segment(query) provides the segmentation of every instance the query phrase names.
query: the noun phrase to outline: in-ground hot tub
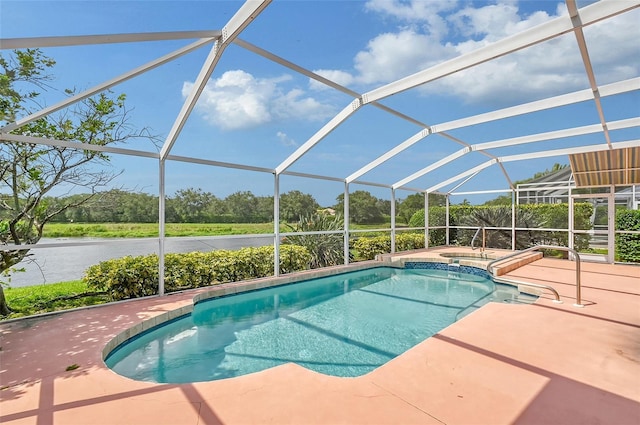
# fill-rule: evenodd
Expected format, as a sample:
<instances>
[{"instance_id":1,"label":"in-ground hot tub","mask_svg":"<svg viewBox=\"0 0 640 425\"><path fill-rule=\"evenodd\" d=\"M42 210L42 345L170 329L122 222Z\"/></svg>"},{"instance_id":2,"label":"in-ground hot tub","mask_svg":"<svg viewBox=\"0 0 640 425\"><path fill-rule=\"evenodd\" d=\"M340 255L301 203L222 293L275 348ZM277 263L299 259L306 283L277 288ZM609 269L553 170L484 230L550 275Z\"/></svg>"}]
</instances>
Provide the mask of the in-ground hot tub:
<instances>
[{"instance_id":1,"label":"in-ground hot tub","mask_svg":"<svg viewBox=\"0 0 640 425\"><path fill-rule=\"evenodd\" d=\"M489 255L485 253L477 252L479 253L467 252L448 252L444 253L440 253L439 256L448 259L452 260L454 262L462 260L471 260L487 262L499 258L492 255Z\"/></svg>"}]
</instances>

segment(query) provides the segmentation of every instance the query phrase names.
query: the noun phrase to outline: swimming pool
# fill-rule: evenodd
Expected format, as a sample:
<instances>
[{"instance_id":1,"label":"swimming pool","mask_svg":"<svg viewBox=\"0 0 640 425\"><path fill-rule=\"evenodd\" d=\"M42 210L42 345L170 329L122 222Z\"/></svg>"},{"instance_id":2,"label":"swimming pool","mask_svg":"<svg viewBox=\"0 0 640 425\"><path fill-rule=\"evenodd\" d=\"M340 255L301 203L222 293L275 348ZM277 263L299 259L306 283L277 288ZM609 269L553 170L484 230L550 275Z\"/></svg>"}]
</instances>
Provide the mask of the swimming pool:
<instances>
[{"instance_id":1,"label":"swimming pool","mask_svg":"<svg viewBox=\"0 0 640 425\"><path fill-rule=\"evenodd\" d=\"M105 363L117 373L138 380L168 383L207 381L233 377L255 372L290 362L324 374L346 377L360 376L373 370L493 299L517 297L517 289L495 283L480 273L476 275L448 270L403 269L380 267L211 299L195 305L192 313L147 331L120 345L106 357Z\"/></svg>"}]
</instances>

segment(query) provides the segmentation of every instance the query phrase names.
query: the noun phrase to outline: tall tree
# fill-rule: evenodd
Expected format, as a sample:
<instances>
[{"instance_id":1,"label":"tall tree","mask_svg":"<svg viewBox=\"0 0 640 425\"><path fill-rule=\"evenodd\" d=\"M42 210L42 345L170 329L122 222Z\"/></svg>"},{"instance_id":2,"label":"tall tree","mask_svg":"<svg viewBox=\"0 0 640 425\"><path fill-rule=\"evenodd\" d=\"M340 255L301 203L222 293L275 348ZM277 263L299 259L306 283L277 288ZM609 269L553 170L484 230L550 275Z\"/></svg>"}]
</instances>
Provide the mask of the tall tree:
<instances>
[{"instance_id":1,"label":"tall tree","mask_svg":"<svg viewBox=\"0 0 640 425\"><path fill-rule=\"evenodd\" d=\"M108 185L119 174L108 168L109 156L97 151L39 144L19 143L5 139L0 131L0 178L2 185L0 190L9 192L0 197L0 244L15 246L15 249L0 251L0 273L5 275L28 255L30 249L18 247L25 245L35 244L40 240L45 225L67 209L80 205L95 197L99 189ZM64 112L54 116L50 115L15 129L11 133L43 138L77 142L78 146L89 145L105 146L125 142L134 137L148 137L145 128L137 133L128 123L128 115L125 105L125 95L112 97L111 93L103 93L78 103ZM0 128L30 113L30 107L51 79L50 70L55 64L54 60L45 56L39 49L28 49L24 51L15 51L7 57L0 56ZM81 188L89 194L66 203L47 203L47 196L55 187L70 191ZM10 311L0 284L0 315L8 315Z\"/></svg>"},{"instance_id":2,"label":"tall tree","mask_svg":"<svg viewBox=\"0 0 640 425\"><path fill-rule=\"evenodd\" d=\"M402 219L404 223L409 223L414 213L424 208L425 204L425 199L424 194L417 193L408 196L403 200L399 203L397 215Z\"/></svg>"},{"instance_id":3,"label":"tall tree","mask_svg":"<svg viewBox=\"0 0 640 425\"><path fill-rule=\"evenodd\" d=\"M300 221L302 217L310 216L316 213L319 205L312 195L303 193L297 190L293 190L280 195L280 218L285 221L290 222Z\"/></svg>"},{"instance_id":4,"label":"tall tree","mask_svg":"<svg viewBox=\"0 0 640 425\"><path fill-rule=\"evenodd\" d=\"M384 222L383 213L380 209L379 199L372 195L370 192L360 190L354 192L349 195L349 213L351 221L358 224L365 224L380 223ZM344 211L344 194L340 194L337 198L337 203L335 207L337 211Z\"/></svg>"},{"instance_id":5,"label":"tall tree","mask_svg":"<svg viewBox=\"0 0 640 425\"><path fill-rule=\"evenodd\" d=\"M255 216L258 208L258 199L254 194L249 191L238 191L226 197L224 201L230 213L241 220L249 222L253 220L250 219Z\"/></svg>"},{"instance_id":6,"label":"tall tree","mask_svg":"<svg viewBox=\"0 0 640 425\"><path fill-rule=\"evenodd\" d=\"M180 221L184 223L201 223L209 221L209 215L210 207L217 199L214 195L199 188L179 189L170 201Z\"/></svg>"}]
</instances>

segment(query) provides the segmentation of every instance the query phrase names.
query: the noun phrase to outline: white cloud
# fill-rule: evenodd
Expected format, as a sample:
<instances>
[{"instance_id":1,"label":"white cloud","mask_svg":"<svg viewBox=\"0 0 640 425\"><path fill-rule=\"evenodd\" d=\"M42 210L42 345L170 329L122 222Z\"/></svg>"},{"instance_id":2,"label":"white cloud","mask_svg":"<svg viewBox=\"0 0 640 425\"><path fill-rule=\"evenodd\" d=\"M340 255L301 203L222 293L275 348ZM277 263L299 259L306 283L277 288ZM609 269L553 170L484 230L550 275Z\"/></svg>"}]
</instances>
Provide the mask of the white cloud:
<instances>
[{"instance_id":1,"label":"white cloud","mask_svg":"<svg viewBox=\"0 0 640 425\"><path fill-rule=\"evenodd\" d=\"M318 70L314 70L313 72L336 83L345 87L349 87L354 81L353 75L348 72L339 70L330 70L320 69ZM310 79L310 88L316 90L320 90L329 89L329 86L312 79Z\"/></svg>"},{"instance_id":2,"label":"white cloud","mask_svg":"<svg viewBox=\"0 0 640 425\"><path fill-rule=\"evenodd\" d=\"M357 73L355 79L359 83L368 84L385 83L414 73L418 70L430 67L444 59L452 57L456 52L449 46L444 46L428 35L416 33L412 30L404 30L397 33L387 33L379 35L368 43L367 49L358 53L354 60L354 67Z\"/></svg>"},{"instance_id":3,"label":"white cloud","mask_svg":"<svg viewBox=\"0 0 640 425\"><path fill-rule=\"evenodd\" d=\"M276 135L282 145L288 147L294 147L298 146L298 144L284 132L279 131Z\"/></svg>"},{"instance_id":4,"label":"white cloud","mask_svg":"<svg viewBox=\"0 0 640 425\"><path fill-rule=\"evenodd\" d=\"M371 0L366 3L366 10L380 14L382 19L397 21L397 31L382 33L370 40L365 48L356 54L353 60L353 72L324 70L323 74L369 88L390 82L464 54L567 13L563 2L557 2L552 12L540 11L524 13L515 0L504 0L475 7L453 1L393 0ZM552 95L588 87L584 68L574 35L570 33L557 38L428 84L421 88L424 92L454 94L470 102L503 99L526 101L531 94ZM621 15L610 22L597 23L583 29L589 45L589 52L599 84L639 75L638 62L628 60L640 53L636 40L640 38L640 10Z\"/></svg>"},{"instance_id":5,"label":"white cloud","mask_svg":"<svg viewBox=\"0 0 640 425\"><path fill-rule=\"evenodd\" d=\"M334 111L332 107L306 95L299 89L286 90L283 85L291 78L286 76L275 79L260 79L242 70L226 71L221 77L209 81L203 91L196 106L196 110L208 122L226 130L234 130L257 126L278 120L293 118L311 121L322 120L333 115ZM184 82L182 92L183 98L187 96L193 87L193 82Z\"/></svg>"},{"instance_id":6,"label":"white cloud","mask_svg":"<svg viewBox=\"0 0 640 425\"><path fill-rule=\"evenodd\" d=\"M438 39L447 34L447 23L440 14L448 11L456 7L457 0L441 0L433 1L415 0L411 1L389 0L370 0L365 4L365 9L401 21L406 24L419 26L425 32Z\"/></svg>"},{"instance_id":7,"label":"white cloud","mask_svg":"<svg viewBox=\"0 0 640 425\"><path fill-rule=\"evenodd\" d=\"M523 19L520 15L517 3L502 3L489 5L479 8L467 7L451 15L448 19L454 29L464 36L473 37L481 37L484 44L496 41L507 36L517 33L544 22L550 19L549 15L543 11L536 12Z\"/></svg>"}]
</instances>

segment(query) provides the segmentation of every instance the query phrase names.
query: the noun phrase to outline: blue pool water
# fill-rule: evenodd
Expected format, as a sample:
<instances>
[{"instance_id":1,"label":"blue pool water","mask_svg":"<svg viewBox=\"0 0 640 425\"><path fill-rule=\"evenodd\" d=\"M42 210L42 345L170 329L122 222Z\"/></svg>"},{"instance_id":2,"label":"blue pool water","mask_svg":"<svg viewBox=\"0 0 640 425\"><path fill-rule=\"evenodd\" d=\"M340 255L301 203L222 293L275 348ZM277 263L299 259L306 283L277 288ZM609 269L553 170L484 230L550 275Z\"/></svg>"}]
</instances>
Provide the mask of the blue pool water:
<instances>
[{"instance_id":1,"label":"blue pool water","mask_svg":"<svg viewBox=\"0 0 640 425\"><path fill-rule=\"evenodd\" d=\"M443 270L417 270L386 268L375 268L213 299L196 304L192 314L162 325L131 339L112 352L106 360L107 365L119 374L138 380L168 383L207 381L248 374L289 362L293 362L312 370L333 376L352 377L368 373L454 322L499 295L503 298L516 297L517 291L494 283L486 277Z\"/></svg>"}]
</instances>

